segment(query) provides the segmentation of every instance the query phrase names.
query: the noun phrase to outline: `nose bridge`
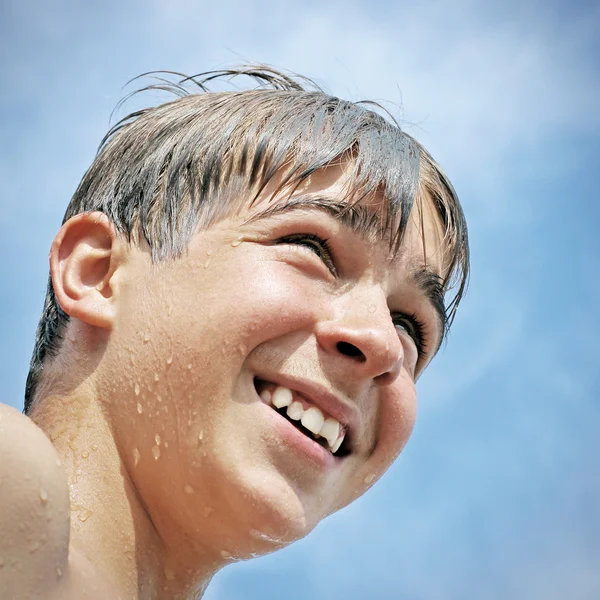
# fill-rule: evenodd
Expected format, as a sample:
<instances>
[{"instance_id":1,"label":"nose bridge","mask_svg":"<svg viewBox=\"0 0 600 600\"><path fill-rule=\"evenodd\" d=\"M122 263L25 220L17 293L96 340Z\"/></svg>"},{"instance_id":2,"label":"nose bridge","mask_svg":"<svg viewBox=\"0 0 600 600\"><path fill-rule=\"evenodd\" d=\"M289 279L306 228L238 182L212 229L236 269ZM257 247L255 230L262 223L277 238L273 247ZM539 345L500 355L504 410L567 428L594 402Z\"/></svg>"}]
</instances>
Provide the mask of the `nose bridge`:
<instances>
[{"instance_id":1,"label":"nose bridge","mask_svg":"<svg viewBox=\"0 0 600 600\"><path fill-rule=\"evenodd\" d=\"M388 382L396 378L401 369L403 357L403 348L390 315L384 290L379 285L365 282L351 287L337 298L335 316L327 330L327 345L333 351L355 361L355 367L370 377L380 382Z\"/></svg>"}]
</instances>

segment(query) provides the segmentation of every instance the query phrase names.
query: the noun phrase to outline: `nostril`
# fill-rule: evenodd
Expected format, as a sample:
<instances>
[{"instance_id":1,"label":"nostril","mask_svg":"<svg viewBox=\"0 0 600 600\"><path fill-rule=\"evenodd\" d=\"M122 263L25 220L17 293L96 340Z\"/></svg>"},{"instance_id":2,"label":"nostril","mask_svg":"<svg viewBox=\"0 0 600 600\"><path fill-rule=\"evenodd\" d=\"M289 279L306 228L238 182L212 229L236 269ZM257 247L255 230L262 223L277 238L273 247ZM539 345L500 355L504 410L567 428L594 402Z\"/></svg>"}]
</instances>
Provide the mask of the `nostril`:
<instances>
[{"instance_id":1,"label":"nostril","mask_svg":"<svg viewBox=\"0 0 600 600\"><path fill-rule=\"evenodd\" d=\"M347 342L338 342L336 345L337 350L342 354L349 357L356 358L361 362L365 362L366 358L359 348Z\"/></svg>"}]
</instances>

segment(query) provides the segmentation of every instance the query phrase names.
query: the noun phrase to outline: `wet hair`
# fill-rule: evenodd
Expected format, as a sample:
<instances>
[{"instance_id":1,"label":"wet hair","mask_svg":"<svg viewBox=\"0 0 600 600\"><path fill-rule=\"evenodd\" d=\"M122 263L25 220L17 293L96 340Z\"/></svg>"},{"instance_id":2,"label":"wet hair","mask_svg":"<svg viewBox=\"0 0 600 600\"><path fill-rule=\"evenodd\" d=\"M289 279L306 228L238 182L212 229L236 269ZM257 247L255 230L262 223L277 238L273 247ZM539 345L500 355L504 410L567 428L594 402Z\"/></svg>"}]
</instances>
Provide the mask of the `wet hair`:
<instances>
[{"instance_id":1,"label":"wet hair","mask_svg":"<svg viewBox=\"0 0 600 600\"><path fill-rule=\"evenodd\" d=\"M100 211L110 218L118 232L131 241L145 239L154 261L178 258L198 227L207 227L257 198L277 173L277 192L293 190L317 170L350 157L352 189L348 191L348 200L357 201L380 190L385 198L383 234L387 231L392 244L399 246L413 206L432 200L445 232L446 274L437 282L444 294L451 288L456 291L446 305L448 327L467 285L469 258L466 223L455 190L438 165L418 142L401 130L396 120L379 105L371 102L351 102L329 95L311 80L263 66L248 66L208 72L190 77L171 72L151 73L155 82L140 91L163 90L179 96L176 100L132 113L117 123L102 140L96 157L80 183L68 207L63 222L81 212ZM30 410L43 374L44 363L58 354L69 317L58 305L50 278L43 310L36 334L34 349L26 384L24 413ZM244 75L254 83L248 90L210 91L209 86L237 80Z\"/></svg>"}]
</instances>

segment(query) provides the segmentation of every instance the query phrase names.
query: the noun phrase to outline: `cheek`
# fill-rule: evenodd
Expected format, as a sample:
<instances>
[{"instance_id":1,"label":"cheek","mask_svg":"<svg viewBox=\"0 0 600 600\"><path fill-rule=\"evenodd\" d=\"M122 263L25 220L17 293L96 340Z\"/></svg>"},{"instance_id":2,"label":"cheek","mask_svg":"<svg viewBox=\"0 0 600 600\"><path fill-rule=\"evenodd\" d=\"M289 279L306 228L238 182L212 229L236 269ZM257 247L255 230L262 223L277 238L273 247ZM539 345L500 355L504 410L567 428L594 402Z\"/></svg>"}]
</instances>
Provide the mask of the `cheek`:
<instances>
[{"instance_id":1,"label":"cheek","mask_svg":"<svg viewBox=\"0 0 600 600\"><path fill-rule=\"evenodd\" d=\"M405 378L401 377L401 385L398 390L391 394L389 399L382 399L381 410L378 429L379 433L378 449L374 454L374 458L381 452L381 461L384 472L390 466L404 448L410 437L416 420L417 406L416 390L409 376Z\"/></svg>"},{"instance_id":2,"label":"cheek","mask_svg":"<svg viewBox=\"0 0 600 600\"><path fill-rule=\"evenodd\" d=\"M228 393L238 377L249 354L261 344L299 332L310 332L320 316L320 307L327 306L325 296L314 281L279 261L266 260L235 250L207 268L190 264L169 271L166 276L148 282L148 295L133 299L126 313L134 317L124 320L122 332L136 358L130 378L139 381L140 395L135 401L154 403L162 415L168 409L164 400L177 400L177 408L180 413L198 405L197 395L216 398ZM185 414L191 421L195 416Z\"/></svg>"},{"instance_id":3,"label":"cheek","mask_svg":"<svg viewBox=\"0 0 600 600\"><path fill-rule=\"evenodd\" d=\"M195 295L196 299L186 312L190 312L198 303L196 328L200 335L212 343L220 345L222 352L229 355L236 354L242 357L262 343L295 332L312 330L321 313L320 307L325 304L320 298L319 286L310 278L301 275L288 265L272 260L262 260L260 258L229 265L226 274L215 266L215 272L210 275L209 289L199 289Z\"/></svg>"}]
</instances>

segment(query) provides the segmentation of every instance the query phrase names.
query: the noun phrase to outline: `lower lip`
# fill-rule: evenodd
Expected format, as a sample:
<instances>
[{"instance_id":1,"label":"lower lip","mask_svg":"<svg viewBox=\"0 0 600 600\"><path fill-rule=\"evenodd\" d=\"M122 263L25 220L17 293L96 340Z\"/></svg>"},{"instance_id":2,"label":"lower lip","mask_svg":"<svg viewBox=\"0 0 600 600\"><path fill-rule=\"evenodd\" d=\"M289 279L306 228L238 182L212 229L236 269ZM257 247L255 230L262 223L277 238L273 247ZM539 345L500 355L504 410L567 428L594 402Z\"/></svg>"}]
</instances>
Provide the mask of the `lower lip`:
<instances>
[{"instance_id":1,"label":"lower lip","mask_svg":"<svg viewBox=\"0 0 600 600\"><path fill-rule=\"evenodd\" d=\"M265 408L266 416L272 420L273 426L284 444L299 453L322 469L332 469L336 467L340 459L335 457L327 450L315 441L311 439L301 432L284 417L277 412L273 407L262 400L257 394L260 404Z\"/></svg>"}]
</instances>

